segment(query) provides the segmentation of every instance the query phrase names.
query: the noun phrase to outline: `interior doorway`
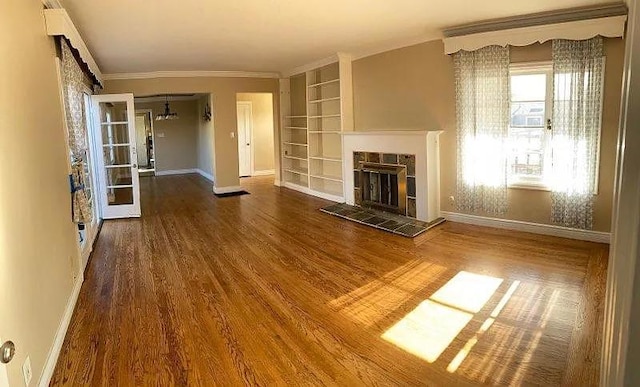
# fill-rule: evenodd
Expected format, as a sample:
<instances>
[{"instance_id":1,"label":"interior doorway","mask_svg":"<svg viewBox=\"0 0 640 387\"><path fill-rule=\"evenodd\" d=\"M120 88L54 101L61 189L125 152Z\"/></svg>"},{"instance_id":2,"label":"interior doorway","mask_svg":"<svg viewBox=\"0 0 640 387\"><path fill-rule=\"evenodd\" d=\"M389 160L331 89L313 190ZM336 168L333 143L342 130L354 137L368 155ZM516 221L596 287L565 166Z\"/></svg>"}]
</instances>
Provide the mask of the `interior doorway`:
<instances>
[{"instance_id":1,"label":"interior doorway","mask_svg":"<svg viewBox=\"0 0 640 387\"><path fill-rule=\"evenodd\" d=\"M269 93L237 93L237 135L239 170L239 177L274 175L275 171L274 128L273 95Z\"/></svg>"},{"instance_id":2,"label":"interior doorway","mask_svg":"<svg viewBox=\"0 0 640 387\"><path fill-rule=\"evenodd\" d=\"M253 147L252 108L252 103L249 101L237 101L237 108L238 153L239 167L239 177L245 177L252 176L252 172L254 167L253 162Z\"/></svg>"},{"instance_id":3,"label":"interior doorway","mask_svg":"<svg viewBox=\"0 0 640 387\"><path fill-rule=\"evenodd\" d=\"M155 153L154 144L153 121L153 113L152 109L136 109L135 123L136 131L137 159L138 171L141 176L151 176L155 174Z\"/></svg>"}]
</instances>

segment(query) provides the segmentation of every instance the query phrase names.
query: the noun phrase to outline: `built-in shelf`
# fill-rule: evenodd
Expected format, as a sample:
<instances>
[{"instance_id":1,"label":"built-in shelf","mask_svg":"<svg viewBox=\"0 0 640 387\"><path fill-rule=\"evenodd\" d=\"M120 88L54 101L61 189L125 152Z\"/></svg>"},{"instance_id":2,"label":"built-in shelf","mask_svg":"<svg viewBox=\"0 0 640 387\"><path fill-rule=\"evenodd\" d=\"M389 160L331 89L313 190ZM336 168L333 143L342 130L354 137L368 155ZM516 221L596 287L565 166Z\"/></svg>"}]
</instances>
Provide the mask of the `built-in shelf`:
<instances>
[{"instance_id":1,"label":"built-in shelf","mask_svg":"<svg viewBox=\"0 0 640 387\"><path fill-rule=\"evenodd\" d=\"M314 104L326 102L340 100L340 97L331 97L333 98L328 98L313 100L309 101L310 104Z\"/></svg>"},{"instance_id":2,"label":"built-in shelf","mask_svg":"<svg viewBox=\"0 0 640 387\"><path fill-rule=\"evenodd\" d=\"M302 72L281 80L281 112L286 119L281 139L283 180L285 186L313 195L336 201L344 201L342 169L342 130L353 131L352 114L352 99L351 60L347 57L340 57L334 62Z\"/></svg>"},{"instance_id":3,"label":"built-in shelf","mask_svg":"<svg viewBox=\"0 0 640 387\"><path fill-rule=\"evenodd\" d=\"M325 115L309 116L308 118L312 119L316 119L333 118L338 118L342 116L339 114L331 114L329 115Z\"/></svg>"},{"instance_id":4,"label":"built-in shelf","mask_svg":"<svg viewBox=\"0 0 640 387\"><path fill-rule=\"evenodd\" d=\"M308 86L309 88L314 87L318 87L334 83L338 82L341 80L338 78L336 79L334 79L327 81L311 84Z\"/></svg>"},{"instance_id":5,"label":"built-in shelf","mask_svg":"<svg viewBox=\"0 0 640 387\"><path fill-rule=\"evenodd\" d=\"M287 168L285 168L284 171L296 174L301 175L307 176L308 175L308 171L306 170L299 170Z\"/></svg>"},{"instance_id":6,"label":"built-in shelf","mask_svg":"<svg viewBox=\"0 0 640 387\"><path fill-rule=\"evenodd\" d=\"M286 142L282 142L286 145L300 146L307 147L308 145L309 144L302 143Z\"/></svg>"},{"instance_id":7,"label":"built-in shelf","mask_svg":"<svg viewBox=\"0 0 640 387\"><path fill-rule=\"evenodd\" d=\"M338 182L342 182L342 178L338 176L325 175L313 174L314 175L309 175L313 178L317 178L319 179L333 181Z\"/></svg>"},{"instance_id":8,"label":"built-in shelf","mask_svg":"<svg viewBox=\"0 0 640 387\"><path fill-rule=\"evenodd\" d=\"M317 156L310 156L309 158L313 160L328 161L332 162L336 162L341 163L342 161L343 160L339 157L318 156Z\"/></svg>"},{"instance_id":9,"label":"built-in shelf","mask_svg":"<svg viewBox=\"0 0 640 387\"><path fill-rule=\"evenodd\" d=\"M298 160L305 161L309 160L305 157L300 157L288 155L284 155L283 157L287 159Z\"/></svg>"}]
</instances>

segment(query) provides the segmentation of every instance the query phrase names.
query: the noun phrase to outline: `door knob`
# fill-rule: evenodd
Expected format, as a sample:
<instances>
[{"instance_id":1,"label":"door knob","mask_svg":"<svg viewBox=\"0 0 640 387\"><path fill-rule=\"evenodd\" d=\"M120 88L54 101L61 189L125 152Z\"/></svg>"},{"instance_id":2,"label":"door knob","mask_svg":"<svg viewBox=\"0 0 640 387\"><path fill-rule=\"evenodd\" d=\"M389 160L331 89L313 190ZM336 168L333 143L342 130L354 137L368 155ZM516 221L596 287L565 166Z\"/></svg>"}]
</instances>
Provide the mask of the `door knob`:
<instances>
[{"instance_id":1,"label":"door knob","mask_svg":"<svg viewBox=\"0 0 640 387\"><path fill-rule=\"evenodd\" d=\"M249 143L245 144L248 146L251 144Z\"/></svg>"},{"instance_id":2,"label":"door knob","mask_svg":"<svg viewBox=\"0 0 640 387\"><path fill-rule=\"evenodd\" d=\"M15 354L15 344L11 341L5 341L0 348L0 363L5 364L9 363L13 358Z\"/></svg>"}]
</instances>

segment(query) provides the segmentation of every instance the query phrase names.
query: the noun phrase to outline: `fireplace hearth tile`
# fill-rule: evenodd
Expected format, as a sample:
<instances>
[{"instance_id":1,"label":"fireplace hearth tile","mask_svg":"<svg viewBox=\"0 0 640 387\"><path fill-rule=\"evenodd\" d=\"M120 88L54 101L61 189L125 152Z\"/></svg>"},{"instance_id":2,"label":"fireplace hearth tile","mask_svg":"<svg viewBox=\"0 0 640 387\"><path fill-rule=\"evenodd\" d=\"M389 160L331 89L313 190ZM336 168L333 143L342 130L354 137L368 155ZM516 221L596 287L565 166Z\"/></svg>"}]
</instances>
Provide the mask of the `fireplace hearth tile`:
<instances>
[{"instance_id":1,"label":"fireplace hearth tile","mask_svg":"<svg viewBox=\"0 0 640 387\"><path fill-rule=\"evenodd\" d=\"M345 219L368 226L407 237L412 238L443 222L444 218L439 218L431 222L425 222L400 215L385 212L372 209L367 209L342 203L343 204L334 204L320 209L320 211Z\"/></svg>"},{"instance_id":2,"label":"fireplace hearth tile","mask_svg":"<svg viewBox=\"0 0 640 387\"><path fill-rule=\"evenodd\" d=\"M380 163L380 153L368 152L367 151L366 160L367 162L376 163Z\"/></svg>"},{"instance_id":3,"label":"fireplace hearth tile","mask_svg":"<svg viewBox=\"0 0 640 387\"><path fill-rule=\"evenodd\" d=\"M407 224L395 230L400 234L410 236L408 235L414 236L426 231L426 228L424 227L419 226L410 224Z\"/></svg>"},{"instance_id":4,"label":"fireplace hearth tile","mask_svg":"<svg viewBox=\"0 0 640 387\"><path fill-rule=\"evenodd\" d=\"M410 176L415 176L415 155L400 155L399 158L399 164L406 165L407 167L407 175Z\"/></svg>"},{"instance_id":5,"label":"fireplace hearth tile","mask_svg":"<svg viewBox=\"0 0 640 387\"><path fill-rule=\"evenodd\" d=\"M416 197L416 178L414 177L407 177L407 196L412 197Z\"/></svg>"},{"instance_id":6,"label":"fireplace hearth tile","mask_svg":"<svg viewBox=\"0 0 640 387\"><path fill-rule=\"evenodd\" d=\"M395 220L389 219L379 225L381 228L386 229L395 230L407 224L407 222L399 222Z\"/></svg>"},{"instance_id":7,"label":"fireplace hearth tile","mask_svg":"<svg viewBox=\"0 0 640 387\"><path fill-rule=\"evenodd\" d=\"M365 160L365 152L354 152L354 169L360 169L360 162L366 161Z\"/></svg>"},{"instance_id":8,"label":"fireplace hearth tile","mask_svg":"<svg viewBox=\"0 0 640 387\"><path fill-rule=\"evenodd\" d=\"M416 204L416 199L412 198L408 198L407 201L407 215L410 217L415 218L417 213Z\"/></svg>"},{"instance_id":9,"label":"fireplace hearth tile","mask_svg":"<svg viewBox=\"0 0 640 387\"><path fill-rule=\"evenodd\" d=\"M384 217L378 216L374 216L363 220L366 224L373 225L379 225L387 221L386 220Z\"/></svg>"},{"instance_id":10,"label":"fireplace hearth tile","mask_svg":"<svg viewBox=\"0 0 640 387\"><path fill-rule=\"evenodd\" d=\"M348 219L352 219L356 221L362 222L367 219L371 218L375 216L376 215L368 211L362 211L361 209L361 211L354 214L349 217Z\"/></svg>"},{"instance_id":11,"label":"fireplace hearth tile","mask_svg":"<svg viewBox=\"0 0 640 387\"><path fill-rule=\"evenodd\" d=\"M388 164L398 164L398 155L396 154L383 154L383 163Z\"/></svg>"}]
</instances>

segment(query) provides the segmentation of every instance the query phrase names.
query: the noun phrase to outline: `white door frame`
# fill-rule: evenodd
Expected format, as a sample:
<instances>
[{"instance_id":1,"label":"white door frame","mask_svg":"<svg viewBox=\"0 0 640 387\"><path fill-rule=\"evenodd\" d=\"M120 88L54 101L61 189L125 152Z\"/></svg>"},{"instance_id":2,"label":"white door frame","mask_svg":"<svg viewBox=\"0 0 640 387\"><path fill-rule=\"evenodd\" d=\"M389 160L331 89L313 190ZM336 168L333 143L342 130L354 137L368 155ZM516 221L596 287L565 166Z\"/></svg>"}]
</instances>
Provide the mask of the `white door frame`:
<instances>
[{"instance_id":1,"label":"white door frame","mask_svg":"<svg viewBox=\"0 0 640 387\"><path fill-rule=\"evenodd\" d=\"M248 106L249 110L249 116L250 148L250 176L254 176L255 174L254 155L255 151L254 144L253 116L252 109L252 101L237 101L237 107L240 106L241 105ZM240 143L238 140L238 155L240 152ZM237 128L237 138L239 141L239 128ZM238 107L236 113L238 114L239 110Z\"/></svg>"},{"instance_id":2,"label":"white door frame","mask_svg":"<svg viewBox=\"0 0 640 387\"><path fill-rule=\"evenodd\" d=\"M85 238L84 245L80 249L80 270L83 274L92 251L94 242L97 237L102 219L101 208L99 200L101 194L100 187L97 177L98 172L96 158L102 154L98 152L95 139L95 135L93 111L92 92L89 88L85 88L83 96L84 101L90 103L85 108L85 112L90 115L86 117L87 127L87 148L89 156L91 173L92 203L92 221L90 225L85 225Z\"/></svg>"},{"instance_id":3,"label":"white door frame","mask_svg":"<svg viewBox=\"0 0 640 387\"><path fill-rule=\"evenodd\" d=\"M102 215L104 219L128 218L141 216L140 207L139 175L137 172L137 159L135 131L135 116L134 97L132 93L125 93L121 94L111 94L93 95L94 135L100 139L97 143L102 144L102 126L100 122L100 103L105 102L126 102L127 106L127 123L129 142L129 151L132 185L133 204L117 205L108 206L107 192L101 189L100 202L103 213ZM106 189L107 185L103 152L101 151L100 155L97 159L98 177L100 187Z\"/></svg>"},{"instance_id":4,"label":"white door frame","mask_svg":"<svg viewBox=\"0 0 640 387\"><path fill-rule=\"evenodd\" d=\"M627 2L629 8L625 41L625 51L622 94L616 165L616 176L612 220L612 237L607 275L603 340L602 348L600 386L616 386L637 385L640 381L640 371L637 366L640 355L640 330L637 323L640 318L640 249L639 243L640 233L640 199L638 195L640 184L640 114L637 107L640 102L640 53L640 11L637 1Z\"/></svg>"},{"instance_id":5,"label":"white door frame","mask_svg":"<svg viewBox=\"0 0 640 387\"><path fill-rule=\"evenodd\" d=\"M154 174L155 176L156 164L157 160L156 147L156 141L154 129L154 125L153 121L154 121L153 109L148 109L144 108L146 109L135 109L135 114L142 113L149 114L151 132L153 145L153 150L154 166L153 171L154 169Z\"/></svg>"}]
</instances>

